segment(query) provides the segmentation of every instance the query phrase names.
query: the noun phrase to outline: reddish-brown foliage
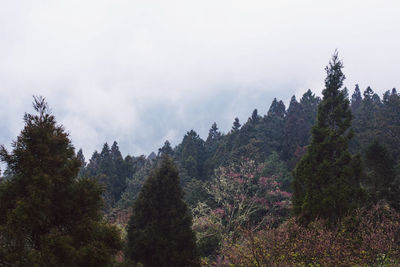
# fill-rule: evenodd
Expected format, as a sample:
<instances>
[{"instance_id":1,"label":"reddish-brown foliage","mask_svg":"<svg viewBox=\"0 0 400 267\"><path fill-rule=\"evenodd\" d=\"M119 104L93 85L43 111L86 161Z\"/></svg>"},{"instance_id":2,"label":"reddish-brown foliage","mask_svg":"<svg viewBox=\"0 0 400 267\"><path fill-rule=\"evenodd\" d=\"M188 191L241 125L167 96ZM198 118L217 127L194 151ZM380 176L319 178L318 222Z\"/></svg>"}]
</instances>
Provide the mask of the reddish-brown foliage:
<instances>
[{"instance_id":1,"label":"reddish-brown foliage","mask_svg":"<svg viewBox=\"0 0 400 267\"><path fill-rule=\"evenodd\" d=\"M323 221L315 221L307 227L300 226L293 218L276 229L269 228L256 232L242 230L241 238L235 241L226 240L221 252L220 258L213 266L375 266L379 265L396 266L400 263L400 214L391 209L388 205L382 203L367 210L359 210L353 215L348 217L334 228L327 228Z\"/></svg>"}]
</instances>

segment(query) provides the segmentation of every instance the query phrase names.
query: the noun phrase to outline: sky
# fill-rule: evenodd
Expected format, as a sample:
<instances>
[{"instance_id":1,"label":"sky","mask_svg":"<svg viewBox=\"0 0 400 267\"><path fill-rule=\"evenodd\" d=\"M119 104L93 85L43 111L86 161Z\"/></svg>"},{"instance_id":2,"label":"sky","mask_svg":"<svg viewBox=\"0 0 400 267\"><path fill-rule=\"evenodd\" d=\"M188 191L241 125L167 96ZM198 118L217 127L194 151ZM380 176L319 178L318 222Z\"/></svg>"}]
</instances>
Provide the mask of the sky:
<instances>
[{"instance_id":1,"label":"sky","mask_svg":"<svg viewBox=\"0 0 400 267\"><path fill-rule=\"evenodd\" d=\"M157 151L167 139L175 146L180 143L185 133L193 128L205 139L214 120L222 132L228 132L236 116L244 123L256 107L261 115L266 113L274 97L281 99L287 104L293 94L298 98L309 88L319 96L324 86L324 69L336 48L344 64L345 83L351 94L357 82L362 90L369 86L380 95L393 87L400 88L399 64L400 60L400 1L340 0L332 1L312 0L190 0L149 0L143 1L129 0L84 0L12 1L0 0L0 143L9 148L22 129L24 112L32 113L32 95L45 96L58 122L69 132L75 148L82 148L87 159L106 142L117 141L123 154L138 155Z\"/></svg>"}]
</instances>

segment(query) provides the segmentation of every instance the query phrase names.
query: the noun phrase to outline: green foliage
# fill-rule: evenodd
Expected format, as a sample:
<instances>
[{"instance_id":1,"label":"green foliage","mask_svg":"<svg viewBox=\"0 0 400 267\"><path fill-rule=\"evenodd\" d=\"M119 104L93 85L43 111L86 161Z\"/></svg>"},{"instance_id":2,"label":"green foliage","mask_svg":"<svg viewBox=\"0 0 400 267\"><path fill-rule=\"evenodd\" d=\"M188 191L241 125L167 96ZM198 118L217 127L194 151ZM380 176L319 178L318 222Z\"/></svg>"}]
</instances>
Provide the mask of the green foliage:
<instances>
[{"instance_id":1,"label":"green foliage","mask_svg":"<svg viewBox=\"0 0 400 267\"><path fill-rule=\"evenodd\" d=\"M307 145L309 136L309 128L307 127L306 116L304 112L301 104L297 102L295 96L293 96L290 103L287 113L284 129L282 151L282 158L288 162L290 162L292 167L294 167L297 159L293 157L298 146L304 147L303 146Z\"/></svg>"},{"instance_id":2,"label":"green foliage","mask_svg":"<svg viewBox=\"0 0 400 267\"><path fill-rule=\"evenodd\" d=\"M326 87L323 91L323 99L318 108L317 120L312 130L312 139L305 155L300 161L294 170L293 197L293 208L294 214L299 216L301 220L305 225L317 218L327 219L331 223L335 223L350 211L358 206L363 195L360 186L361 165L359 157L353 157L348 150L348 143L352 136L351 125L351 113L348 100L340 89L345 78L342 72L342 64L336 52L326 69L327 75L325 82Z\"/></svg>"},{"instance_id":3,"label":"green foliage","mask_svg":"<svg viewBox=\"0 0 400 267\"><path fill-rule=\"evenodd\" d=\"M320 98L315 96L309 88L306 93L304 93L300 101L300 103L302 107L305 114L306 119L307 129L311 129L312 125L314 125L317 113L319 103L322 102Z\"/></svg>"},{"instance_id":4,"label":"green foliage","mask_svg":"<svg viewBox=\"0 0 400 267\"><path fill-rule=\"evenodd\" d=\"M82 171L83 175L97 178L99 182L105 186L105 191L104 196L107 205L105 210L109 211L120 199L127 186L126 181L127 179L132 177L136 171L141 168L137 164L140 160L127 156L124 160L118 146L117 142L114 141L111 149L107 143L105 143L100 154L96 150L93 154L86 168Z\"/></svg>"},{"instance_id":5,"label":"green foliage","mask_svg":"<svg viewBox=\"0 0 400 267\"><path fill-rule=\"evenodd\" d=\"M357 85L356 83L355 88L355 89L351 99L351 110L354 115L360 107L362 102L362 98L358 83Z\"/></svg>"},{"instance_id":6,"label":"green foliage","mask_svg":"<svg viewBox=\"0 0 400 267\"><path fill-rule=\"evenodd\" d=\"M185 201L191 209L195 207L196 207L199 202L209 202L210 200L210 196L207 190L208 183L196 179L192 179L192 180L188 182L185 184L183 189L185 193L184 196Z\"/></svg>"},{"instance_id":7,"label":"green foliage","mask_svg":"<svg viewBox=\"0 0 400 267\"><path fill-rule=\"evenodd\" d=\"M182 177L182 179L187 180L191 178L204 179L203 171L203 167L206 155L205 143L195 131L191 130L192 131L187 132L183 139L181 144L177 147L175 156L180 163L180 167L184 169L185 173L187 173L188 177Z\"/></svg>"},{"instance_id":8,"label":"green foliage","mask_svg":"<svg viewBox=\"0 0 400 267\"><path fill-rule=\"evenodd\" d=\"M284 132L285 118L286 114L285 107L284 103L282 101L278 101L274 99L268 111L267 116L265 116L263 120L264 122L263 128L264 137L263 137L267 146L266 150L267 154L271 153L273 151L281 151L282 147L282 143Z\"/></svg>"},{"instance_id":9,"label":"green foliage","mask_svg":"<svg viewBox=\"0 0 400 267\"><path fill-rule=\"evenodd\" d=\"M133 213L128 224L128 234L127 239L126 257L135 262L139 262L147 266L199 266L198 259L195 243L195 237L191 227L192 223L192 219L186 205L183 200L183 193L179 181L178 172L170 158L164 157L159 168L152 172L145 182L139 195L133 206Z\"/></svg>"},{"instance_id":10,"label":"green foliage","mask_svg":"<svg viewBox=\"0 0 400 267\"><path fill-rule=\"evenodd\" d=\"M399 189L396 183L395 178L395 162L391 156L386 148L376 141L367 148L365 155L365 162L367 178L365 182L366 189L372 202L375 204L382 200L385 200L394 207L399 208L400 204L399 203Z\"/></svg>"},{"instance_id":11,"label":"green foliage","mask_svg":"<svg viewBox=\"0 0 400 267\"><path fill-rule=\"evenodd\" d=\"M57 125L54 116L50 114L44 98L38 96L33 103L38 115L24 114L25 126L21 133L13 144L13 149L10 154L3 146L0 152L1 160L6 162L12 175L10 179L0 183L0 257L3 262L15 266L105 266L113 262L116 254L121 248L121 241L117 229L103 222L101 213L102 201L101 196L103 188L93 180L85 178L76 178L82 162L76 155L67 134L62 127Z\"/></svg>"},{"instance_id":12,"label":"green foliage","mask_svg":"<svg viewBox=\"0 0 400 267\"><path fill-rule=\"evenodd\" d=\"M392 157L396 160L400 160L400 108L400 94L395 90L397 89L392 89L391 94L387 93L377 115L377 134L380 142L385 145L388 149Z\"/></svg>"},{"instance_id":13,"label":"green foliage","mask_svg":"<svg viewBox=\"0 0 400 267\"><path fill-rule=\"evenodd\" d=\"M232 130L230 131L235 132L236 132L240 129L241 125L238 118L236 117L234 120L232 128Z\"/></svg>"},{"instance_id":14,"label":"green foliage","mask_svg":"<svg viewBox=\"0 0 400 267\"><path fill-rule=\"evenodd\" d=\"M132 157L128 156L125 160L127 164L133 168L133 175L126 180L126 188L122 194L120 199L115 206L120 209L125 209L132 206L138 195L141 189L146 178L150 173L155 166L143 156L137 157Z\"/></svg>"},{"instance_id":15,"label":"green foliage","mask_svg":"<svg viewBox=\"0 0 400 267\"><path fill-rule=\"evenodd\" d=\"M172 157L174 154L174 152L171 146L169 141L167 140L166 140L162 148L159 149L158 153L158 157L160 157L164 155L166 155Z\"/></svg>"},{"instance_id":16,"label":"green foliage","mask_svg":"<svg viewBox=\"0 0 400 267\"><path fill-rule=\"evenodd\" d=\"M291 172L290 172L286 163L280 159L278 153L274 151L271 154L267 159L264 165L264 169L262 171L262 176L265 176L270 177L274 176L277 178L277 182L278 182L282 185L280 186L283 191L291 192L292 188L291 189L292 177Z\"/></svg>"}]
</instances>

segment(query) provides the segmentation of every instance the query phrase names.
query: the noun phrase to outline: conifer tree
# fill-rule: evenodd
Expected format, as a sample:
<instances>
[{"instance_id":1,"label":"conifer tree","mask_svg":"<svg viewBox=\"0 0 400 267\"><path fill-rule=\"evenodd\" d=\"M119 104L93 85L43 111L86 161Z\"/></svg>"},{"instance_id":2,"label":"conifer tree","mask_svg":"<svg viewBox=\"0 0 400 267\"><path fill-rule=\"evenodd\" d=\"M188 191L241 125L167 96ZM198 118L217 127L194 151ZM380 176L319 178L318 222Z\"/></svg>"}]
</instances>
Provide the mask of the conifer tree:
<instances>
[{"instance_id":1,"label":"conifer tree","mask_svg":"<svg viewBox=\"0 0 400 267\"><path fill-rule=\"evenodd\" d=\"M295 96L293 96L290 103L287 113L284 129L283 141L282 150L282 158L285 160L290 162L293 157L298 146L302 147L306 145L308 141L308 131L306 123L305 114L302 107L300 103L297 102ZM295 167L292 164L291 167Z\"/></svg>"},{"instance_id":2,"label":"conifer tree","mask_svg":"<svg viewBox=\"0 0 400 267\"><path fill-rule=\"evenodd\" d=\"M216 122L214 122L211 127L209 131L209 134L207 138L206 142L209 143L213 142L217 140L221 137L221 133L222 132L218 131L218 128Z\"/></svg>"},{"instance_id":3,"label":"conifer tree","mask_svg":"<svg viewBox=\"0 0 400 267\"><path fill-rule=\"evenodd\" d=\"M314 125L316 117L318 106L321 100L320 98L315 96L309 88L306 93L305 92L300 100L300 103L302 107L306 117L306 121L307 129L311 130L312 125Z\"/></svg>"},{"instance_id":4,"label":"conifer tree","mask_svg":"<svg viewBox=\"0 0 400 267\"><path fill-rule=\"evenodd\" d=\"M349 103L341 89L345 77L342 71L343 66L336 51L326 69L327 75L323 92L323 99L318 108L317 120L312 130L312 139L305 155L299 162L294 171L294 181L293 208L294 214L299 216L301 222L306 224L317 218L327 219L331 223L335 223L343 216L358 205L363 194L360 185L361 166L359 157L353 157L348 150L348 143L352 136L350 128L352 115L349 107Z\"/></svg>"},{"instance_id":5,"label":"conifer tree","mask_svg":"<svg viewBox=\"0 0 400 267\"><path fill-rule=\"evenodd\" d=\"M232 133L239 131L239 130L241 126L240 121L239 123L239 118L236 117L234 120L231 132L234 132Z\"/></svg>"},{"instance_id":6,"label":"conifer tree","mask_svg":"<svg viewBox=\"0 0 400 267\"><path fill-rule=\"evenodd\" d=\"M359 86L358 84L355 85L355 89L351 99L351 109L354 116L355 113L359 108L361 106L362 100L361 92L360 91Z\"/></svg>"},{"instance_id":7,"label":"conifer tree","mask_svg":"<svg viewBox=\"0 0 400 267\"><path fill-rule=\"evenodd\" d=\"M251 118L249 118L249 121L252 123L257 123L259 121L260 117L258 114L258 110L256 109L254 109L252 113Z\"/></svg>"},{"instance_id":8,"label":"conifer tree","mask_svg":"<svg viewBox=\"0 0 400 267\"><path fill-rule=\"evenodd\" d=\"M174 266L178 267L183 266L199 266L194 234L191 228L192 223L192 219L188 209L183 199L183 194L179 180L178 172L170 158L164 156L161 163L161 166L150 175L145 182L139 195L133 206L133 213L128 224L128 228L126 256L134 262L143 264L145 266Z\"/></svg>"},{"instance_id":9,"label":"conifer tree","mask_svg":"<svg viewBox=\"0 0 400 267\"><path fill-rule=\"evenodd\" d=\"M365 162L367 177L365 185L367 190L369 194L370 200L375 204L384 199L394 207L398 209L400 207L399 198L399 189L395 181L395 162L386 148L378 142L374 141L367 149L365 155Z\"/></svg>"},{"instance_id":10,"label":"conifer tree","mask_svg":"<svg viewBox=\"0 0 400 267\"><path fill-rule=\"evenodd\" d=\"M267 116L265 116L263 120L264 122L263 134L263 138L268 148L266 152L270 153L273 151L281 151L283 134L284 134L284 129L286 112L286 108L282 100L278 101L275 97L268 111Z\"/></svg>"},{"instance_id":11,"label":"conifer tree","mask_svg":"<svg viewBox=\"0 0 400 267\"><path fill-rule=\"evenodd\" d=\"M95 180L77 177L81 162L75 155L74 148L62 126L57 125L55 117L49 113L48 106L43 97L35 97L33 106L38 115L24 114L25 127L12 146L13 150L9 153L3 146L0 151L0 157L2 161L6 162L12 174L10 179L0 183L0 255L1 263L5 266L103 266L110 265L114 260L116 254L121 248L121 242L117 230L103 222L101 213L102 201L101 197L102 189Z\"/></svg>"},{"instance_id":12,"label":"conifer tree","mask_svg":"<svg viewBox=\"0 0 400 267\"><path fill-rule=\"evenodd\" d=\"M173 156L174 152L169 141L167 140L166 140L162 148L159 148L158 153L158 155L156 156L160 157L164 155L167 155L171 157Z\"/></svg>"},{"instance_id":13,"label":"conifer tree","mask_svg":"<svg viewBox=\"0 0 400 267\"><path fill-rule=\"evenodd\" d=\"M190 177L199 179L203 179L203 165L205 160L206 152L205 147L205 143L195 131L191 130L192 131L187 132L183 139L181 144L178 147L175 155L177 159L181 162L183 167Z\"/></svg>"}]
</instances>

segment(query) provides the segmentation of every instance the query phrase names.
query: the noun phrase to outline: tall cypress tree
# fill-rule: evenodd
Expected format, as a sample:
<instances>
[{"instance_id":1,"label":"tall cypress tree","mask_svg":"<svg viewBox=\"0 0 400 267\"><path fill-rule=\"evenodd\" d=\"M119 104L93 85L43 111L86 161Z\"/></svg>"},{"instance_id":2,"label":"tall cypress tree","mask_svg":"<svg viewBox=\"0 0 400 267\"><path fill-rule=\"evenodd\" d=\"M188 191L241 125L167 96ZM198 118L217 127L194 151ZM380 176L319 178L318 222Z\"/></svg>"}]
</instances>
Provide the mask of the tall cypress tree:
<instances>
[{"instance_id":1,"label":"tall cypress tree","mask_svg":"<svg viewBox=\"0 0 400 267\"><path fill-rule=\"evenodd\" d=\"M49 113L47 104L44 98L35 98L34 107L38 115L24 114L25 126L21 133L13 144L13 150L9 153L3 146L0 150L0 159L7 163L11 176L8 180L0 183L0 265L5 266L107 266L113 262L116 254L121 248L121 243L117 230L103 222L101 210L102 204L101 194L102 190L98 183L90 179L82 178L76 179L82 162L75 155L74 148L62 126L57 125L54 116Z\"/></svg>"},{"instance_id":2,"label":"tall cypress tree","mask_svg":"<svg viewBox=\"0 0 400 267\"><path fill-rule=\"evenodd\" d=\"M161 163L161 166L148 177L138 197L133 206L133 213L128 224L128 230L126 256L134 262L141 263L145 266L199 266L194 234L191 228L192 219L188 209L183 199L183 192L180 186L178 172L170 158L164 156Z\"/></svg>"},{"instance_id":3,"label":"tall cypress tree","mask_svg":"<svg viewBox=\"0 0 400 267\"><path fill-rule=\"evenodd\" d=\"M348 150L348 143L352 136L352 132L350 128L352 117L349 102L341 88L345 77L342 71L343 66L336 51L326 69L327 75L325 82L326 87L323 91L323 99L318 108L317 119L312 129L312 139L305 155L299 162L294 171L294 179L293 210L295 214L299 216L301 222L306 224L317 218L323 218L332 223L337 222L343 216L358 205L363 194L360 185L361 166L359 157L353 157Z\"/></svg>"}]
</instances>

